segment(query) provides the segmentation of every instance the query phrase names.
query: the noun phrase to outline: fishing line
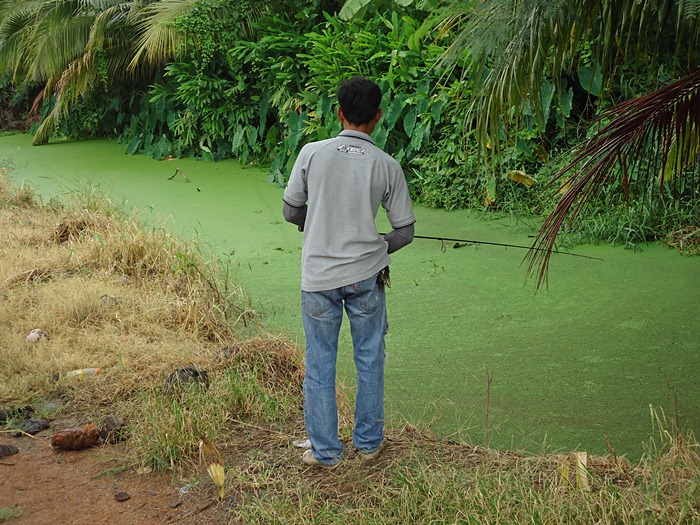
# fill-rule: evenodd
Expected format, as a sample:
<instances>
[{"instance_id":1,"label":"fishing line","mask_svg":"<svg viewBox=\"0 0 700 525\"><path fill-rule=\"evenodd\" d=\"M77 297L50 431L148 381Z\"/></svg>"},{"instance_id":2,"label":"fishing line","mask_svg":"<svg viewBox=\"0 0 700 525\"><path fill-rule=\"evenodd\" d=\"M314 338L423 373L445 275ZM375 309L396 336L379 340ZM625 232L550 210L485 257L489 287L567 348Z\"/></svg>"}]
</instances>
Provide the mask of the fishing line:
<instances>
[{"instance_id":1,"label":"fishing line","mask_svg":"<svg viewBox=\"0 0 700 525\"><path fill-rule=\"evenodd\" d=\"M524 249L536 251L550 251L544 248L540 248L522 245L521 245L475 240L450 238L444 237L430 236L414 235L415 239L437 240L442 242L441 250L444 254L446 250L445 242L456 242L454 248L459 248L470 245L487 245L508 247L520 249ZM563 252L551 249L551 253L562 255L566 255L594 260L604 261L604 259L597 257L567 252Z\"/></svg>"}]
</instances>

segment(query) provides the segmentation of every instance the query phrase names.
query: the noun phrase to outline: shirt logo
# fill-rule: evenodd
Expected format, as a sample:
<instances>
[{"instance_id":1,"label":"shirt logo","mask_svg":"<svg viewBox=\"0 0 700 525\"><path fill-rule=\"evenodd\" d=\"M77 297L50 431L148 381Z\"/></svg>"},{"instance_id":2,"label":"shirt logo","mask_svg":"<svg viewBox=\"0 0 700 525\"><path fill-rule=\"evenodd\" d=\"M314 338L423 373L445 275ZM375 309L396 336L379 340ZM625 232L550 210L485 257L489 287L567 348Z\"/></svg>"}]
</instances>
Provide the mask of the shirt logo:
<instances>
[{"instance_id":1,"label":"shirt logo","mask_svg":"<svg viewBox=\"0 0 700 525\"><path fill-rule=\"evenodd\" d=\"M343 145L338 146L337 150L342 153L346 153L350 154L363 156L366 154L366 150L360 146L354 145L347 145L343 144Z\"/></svg>"}]
</instances>

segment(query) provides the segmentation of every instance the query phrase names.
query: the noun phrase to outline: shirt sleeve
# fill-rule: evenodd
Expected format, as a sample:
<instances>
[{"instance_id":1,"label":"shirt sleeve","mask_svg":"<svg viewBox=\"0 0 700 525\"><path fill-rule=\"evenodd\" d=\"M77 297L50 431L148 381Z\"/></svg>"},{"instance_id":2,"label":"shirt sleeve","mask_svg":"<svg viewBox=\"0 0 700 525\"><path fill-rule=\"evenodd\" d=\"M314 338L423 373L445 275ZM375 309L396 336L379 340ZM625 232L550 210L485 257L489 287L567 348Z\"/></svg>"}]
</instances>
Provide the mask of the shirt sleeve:
<instances>
[{"instance_id":1,"label":"shirt sleeve","mask_svg":"<svg viewBox=\"0 0 700 525\"><path fill-rule=\"evenodd\" d=\"M300 208L306 204L308 196L308 190L306 178L307 166L307 149L305 145L300 152L294 164L283 198L284 202L293 207Z\"/></svg>"},{"instance_id":2,"label":"shirt sleeve","mask_svg":"<svg viewBox=\"0 0 700 525\"><path fill-rule=\"evenodd\" d=\"M387 192L384 197L382 204L385 209L392 228L397 229L415 223L416 219L413 210L405 177L402 169L397 162L396 169L392 174Z\"/></svg>"}]
</instances>

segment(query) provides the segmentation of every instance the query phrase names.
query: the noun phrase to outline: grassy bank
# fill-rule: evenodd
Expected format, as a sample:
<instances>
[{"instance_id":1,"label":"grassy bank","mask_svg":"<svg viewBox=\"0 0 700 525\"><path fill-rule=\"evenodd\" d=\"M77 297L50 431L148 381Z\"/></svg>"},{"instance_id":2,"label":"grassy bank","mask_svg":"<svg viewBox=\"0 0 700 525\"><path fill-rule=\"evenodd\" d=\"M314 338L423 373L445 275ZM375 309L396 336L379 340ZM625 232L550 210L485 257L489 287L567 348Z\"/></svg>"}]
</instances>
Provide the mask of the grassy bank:
<instances>
[{"instance_id":1,"label":"grassy bank","mask_svg":"<svg viewBox=\"0 0 700 525\"><path fill-rule=\"evenodd\" d=\"M9 234L0 239L0 317L8 322L0 324L0 340L4 354L0 364L0 407L59 407L60 412L96 422L111 412L130 420L131 449L140 462L157 468L173 465L195 452L201 434L220 436L231 414L255 421L283 421L299 410L302 355L290 342L263 334L243 291L230 280L227 266L200 253L194 244L181 242L162 229L143 230L135 219L95 194L83 194L68 205L51 204L40 206L26 187L12 192L2 180L0 228ZM176 390L168 379L175 371L188 368L206 373L208 385ZM67 372L85 368L100 368L99 376L81 379L69 378ZM26 337L32 330L41 330L41 338L31 344ZM162 440L151 440L152 435L164 436Z\"/></svg>"},{"instance_id":2,"label":"grassy bank","mask_svg":"<svg viewBox=\"0 0 700 525\"><path fill-rule=\"evenodd\" d=\"M225 490L229 503L216 504L221 523L453 523L488 524L541 523L700 523L700 458L697 441L657 409L649 412L656 432L648 440L642 460L634 464L612 451L605 457L565 454L535 456L494 450L440 439L412 426L389 429L390 445L378 461L366 464L352 458L333 471L304 468L291 441L301 433L301 350L288 341L265 333L242 290L230 278L226 263L208 258L194 243L185 243L158 228L143 229L136 218L93 193L84 193L69 203L39 204L31 191L11 187L0 178L0 183L0 292L0 349L0 408L12 409L7 429L19 421L22 408L28 405L45 418L99 423L107 415L116 413L127 420L125 466L176 472L189 479L193 489L215 497L213 485L197 462L198 441L203 433L222 450L226 472ZM207 380L184 387L167 380L173 371L187 367L206 372ZM65 376L68 370L99 366L99 375L76 381ZM341 422L341 435L347 444L351 427L346 415ZM27 335L36 328L46 333L34 343L27 342Z\"/></svg>"}]
</instances>

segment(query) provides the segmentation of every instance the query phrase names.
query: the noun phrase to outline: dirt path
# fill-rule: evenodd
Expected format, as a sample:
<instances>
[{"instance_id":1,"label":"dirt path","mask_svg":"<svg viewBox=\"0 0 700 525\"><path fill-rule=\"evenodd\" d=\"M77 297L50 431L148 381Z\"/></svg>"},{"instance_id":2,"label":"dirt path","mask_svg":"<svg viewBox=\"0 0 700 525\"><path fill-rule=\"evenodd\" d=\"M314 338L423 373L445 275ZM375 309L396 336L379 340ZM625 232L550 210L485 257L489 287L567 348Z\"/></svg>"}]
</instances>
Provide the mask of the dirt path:
<instances>
[{"instance_id":1,"label":"dirt path","mask_svg":"<svg viewBox=\"0 0 700 525\"><path fill-rule=\"evenodd\" d=\"M132 470L120 470L121 463L115 458L121 456L119 446L108 446L80 451L61 451L52 449L49 443L50 433L46 430L35 437L12 438L8 433L0 434L0 443L10 443L21 449L18 454L0 459L0 508L21 508L21 516L9 521L13 525L56 524L66 525L135 524L205 524L226 522L224 505L215 502L211 494L197 493L181 494L177 484L155 474L139 474ZM117 493L128 493L129 499L119 502Z\"/></svg>"},{"instance_id":2,"label":"dirt path","mask_svg":"<svg viewBox=\"0 0 700 525\"><path fill-rule=\"evenodd\" d=\"M120 445L109 445L81 451L53 450L49 443L53 430L42 431L35 437L12 438L9 432L0 432L0 444L11 443L20 449L20 453L0 459L0 509L22 508L21 516L9 521L8 525L127 525L174 524L193 525L248 524L244 508L248 499L294 497L314 491L324 495L325 501L341 506L352 506L356 499L370 496L373 488L384 482L385 469L393 464L410 462L419 448L421 456L441 458L452 456L471 469L494 457L497 465L505 461L508 454L442 441L411 427L387 433L389 445L378 460L367 463L354 459L351 444L347 441L348 460L342 469L318 469L307 467L300 462L300 451L291 442L303 434L303 429L288 427L287 433L238 422L231 424L220 447L228 472L238 472L238 477L232 475L224 502L218 502L215 486L204 471L190 473L188 490L180 492L186 482L169 475L140 474L133 469L123 469L126 457ZM130 496L128 500L120 502L116 495L123 492ZM265 483L259 485L260 476L264 477ZM264 486L265 496L259 491Z\"/></svg>"}]
</instances>

